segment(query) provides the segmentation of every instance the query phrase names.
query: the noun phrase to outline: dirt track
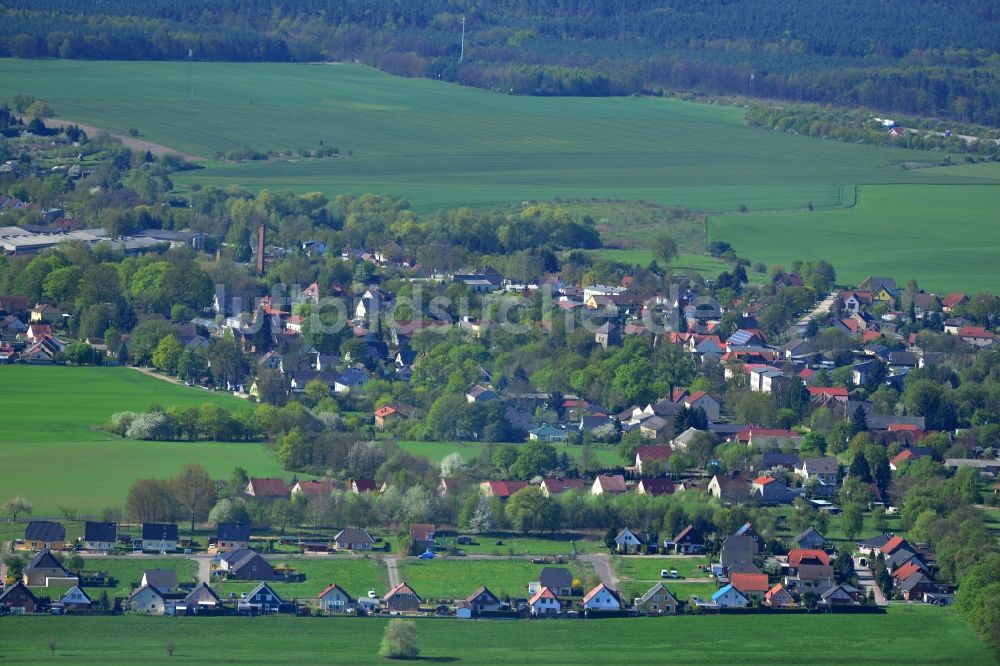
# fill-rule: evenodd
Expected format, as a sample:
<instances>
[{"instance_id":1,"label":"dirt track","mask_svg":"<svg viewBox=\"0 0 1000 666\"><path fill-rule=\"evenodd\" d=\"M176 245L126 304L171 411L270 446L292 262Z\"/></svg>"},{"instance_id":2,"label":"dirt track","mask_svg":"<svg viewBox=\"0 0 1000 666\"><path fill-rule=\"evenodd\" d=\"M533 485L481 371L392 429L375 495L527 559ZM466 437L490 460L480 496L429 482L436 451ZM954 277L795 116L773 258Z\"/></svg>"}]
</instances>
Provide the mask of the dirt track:
<instances>
[{"instance_id":1,"label":"dirt track","mask_svg":"<svg viewBox=\"0 0 1000 666\"><path fill-rule=\"evenodd\" d=\"M194 162L203 161L205 158L180 151L135 137L98 128L70 120L50 118L44 120L47 127L61 128L71 125L76 125L86 132L89 137L94 137L103 132L121 141L123 145L133 150L148 151L157 157L168 154L172 154L180 157L185 160Z\"/></svg>"}]
</instances>

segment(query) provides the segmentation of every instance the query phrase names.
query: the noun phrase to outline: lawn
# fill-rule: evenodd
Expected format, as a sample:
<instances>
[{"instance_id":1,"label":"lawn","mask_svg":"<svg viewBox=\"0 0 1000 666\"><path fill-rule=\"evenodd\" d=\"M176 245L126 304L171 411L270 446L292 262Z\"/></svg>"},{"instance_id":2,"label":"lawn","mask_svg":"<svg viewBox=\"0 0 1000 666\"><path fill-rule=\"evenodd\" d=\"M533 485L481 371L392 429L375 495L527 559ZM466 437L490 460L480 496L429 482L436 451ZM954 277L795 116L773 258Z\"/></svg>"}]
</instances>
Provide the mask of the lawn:
<instances>
[{"instance_id":1,"label":"lawn","mask_svg":"<svg viewBox=\"0 0 1000 666\"><path fill-rule=\"evenodd\" d=\"M647 582L651 583L660 580L662 570L676 570L681 579L692 578L706 578L710 575L700 571L699 566L708 566L708 560L705 556L681 557L630 556L613 558L617 574L620 578ZM662 579L666 582L674 582L674 579Z\"/></svg>"},{"instance_id":2,"label":"lawn","mask_svg":"<svg viewBox=\"0 0 1000 666\"><path fill-rule=\"evenodd\" d=\"M984 509L984 513L983 517L989 531L1000 540L1000 509L994 508L989 509Z\"/></svg>"},{"instance_id":3,"label":"lawn","mask_svg":"<svg viewBox=\"0 0 1000 666\"><path fill-rule=\"evenodd\" d=\"M145 571L153 569L170 569L178 571L178 581L181 586L194 584L197 578L197 562L179 557L167 558L152 558L143 556L127 557L86 557L84 571L105 571L117 581L114 588L85 588L93 600L103 591L107 591L109 598L130 596L133 588L138 587Z\"/></svg>"},{"instance_id":4,"label":"lawn","mask_svg":"<svg viewBox=\"0 0 1000 666\"><path fill-rule=\"evenodd\" d=\"M860 187L856 206L844 210L756 213L713 216L709 223L710 239L729 241L739 256L766 263L788 265L796 259L824 259L832 263L837 272L838 284L857 284L868 275L892 276L900 285L915 277L920 287L940 292L957 291L996 291L1000 286L996 272L1000 251L1000 226L995 224L995 212L1000 209L1000 188L988 185L865 185Z\"/></svg>"},{"instance_id":5,"label":"lawn","mask_svg":"<svg viewBox=\"0 0 1000 666\"><path fill-rule=\"evenodd\" d=\"M4 426L0 435L0 452L6 469L17 470L17 474L8 474L0 489L0 497L23 496L33 502L35 515L59 515L63 505L81 514L96 514L108 506L124 506L128 488L136 478L173 476L185 463L199 462L216 478L228 478L234 466L242 466L255 476L279 475L283 473L272 451L259 443L181 442L152 442L125 440L110 435L101 429L113 412L145 409L154 402L164 406L198 405L208 402L234 408L246 404L232 396L175 385L126 368L109 368L15 365L0 368L0 393L3 397Z\"/></svg>"},{"instance_id":6,"label":"lawn","mask_svg":"<svg viewBox=\"0 0 1000 666\"><path fill-rule=\"evenodd\" d=\"M487 444L483 442L428 442L404 440L397 441L400 447L416 455L422 456L435 463L439 462L446 456L455 452L462 454L466 461L472 461L478 457ZM598 463L607 466L614 466L621 465L622 461L618 449L610 445L593 444L591 448ZM552 443L558 454L566 452L572 460L579 460L583 450L583 446L570 444L563 442Z\"/></svg>"},{"instance_id":7,"label":"lawn","mask_svg":"<svg viewBox=\"0 0 1000 666\"><path fill-rule=\"evenodd\" d=\"M375 589L381 597L388 589L388 575L384 564L380 564L373 559L346 556L328 557L315 557L267 556L272 564L286 563L306 576L304 581L295 583L274 582L270 584L277 594L286 599L307 599L314 598L329 585L335 582L353 596L366 596L369 589ZM213 583L213 589L217 590L221 596L225 594L246 592L254 588L258 583L252 582L236 581Z\"/></svg>"},{"instance_id":8,"label":"lawn","mask_svg":"<svg viewBox=\"0 0 1000 666\"><path fill-rule=\"evenodd\" d=\"M958 664L977 666L997 663L985 644L950 610L929 607L895 608L884 615L709 616L623 619L596 621L492 621L472 622L432 619L416 621L422 658L428 661L494 665L531 663L573 666L594 661L594 654L607 664L700 664L740 663L773 666L804 663L803 651L788 647L791 637L808 637L808 663L819 666L886 665ZM5 642L3 661L24 665L53 663L49 648L50 638L56 638L56 660L105 664L252 664L257 666L316 662L319 655L335 656L337 664L386 664L377 652L386 620L353 618L256 618L36 617L4 618L5 633L17 639ZM175 645L174 657L166 652L168 640Z\"/></svg>"},{"instance_id":9,"label":"lawn","mask_svg":"<svg viewBox=\"0 0 1000 666\"><path fill-rule=\"evenodd\" d=\"M426 561L411 559L400 562L400 575L424 600L459 599L467 597L480 586L486 586L495 594L501 597L508 595L512 598L526 598L528 582L537 581L541 570L547 565L535 564L523 559L485 560L471 560L458 557ZM583 580L588 572L583 564L573 562L562 565L552 565L569 568L575 576Z\"/></svg>"},{"instance_id":10,"label":"lawn","mask_svg":"<svg viewBox=\"0 0 1000 666\"><path fill-rule=\"evenodd\" d=\"M546 537L534 537L517 534L492 534L476 536L474 545L455 545L468 555L564 555L603 552L607 549L600 537L582 534L562 534ZM438 537L438 544L445 546L454 543L454 537Z\"/></svg>"}]
</instances>

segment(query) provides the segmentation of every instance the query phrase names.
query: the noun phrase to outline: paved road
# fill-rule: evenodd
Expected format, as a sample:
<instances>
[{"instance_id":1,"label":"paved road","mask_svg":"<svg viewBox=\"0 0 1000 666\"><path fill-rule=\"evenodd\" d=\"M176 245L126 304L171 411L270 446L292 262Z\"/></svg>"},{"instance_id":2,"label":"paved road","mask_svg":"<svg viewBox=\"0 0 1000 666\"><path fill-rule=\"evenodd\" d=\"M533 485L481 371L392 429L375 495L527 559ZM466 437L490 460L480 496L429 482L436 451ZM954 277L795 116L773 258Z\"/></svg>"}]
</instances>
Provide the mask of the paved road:
<instances>
[{"instance_id":1,"label":"paved road","mask_svg":"<svg viewBox=\"0 0 1000 666\"><path fill-rule=\"evenodd\" d=\"M198 565L198 580L207 584L211 584L211 564L214 560L214 556L205 555L193 556Z\"/></svg>"},{"instance_id":2,"label":"paved road","mask_svg":"<svg viewBox=\"0 0 1000 666\"><path fill-rule=\"evenodd\" d=\"M580 561L590 563L605 586L615 590L619 589L619 580L615 574L611 562L611 555L604 553L595 553L578 556Z\"/></svg>"},{"instance_id":3,"label":"paved road","mask_svg":"<svg viewBox=\"0 0 1000 666\"><path fill-rule=\"evenodd\" d=\"M879 586L874 581L871 571L867 566L861 568L858 558L854 558L855 569L858 576L859 583L865 591L866 597L870 590L874 591L876 605L881 606L887 606L887 601L883 593Z\"/></svg>"},{"instance_id":4,"label":"paved road","mask_svg":"<svg viewBox=\"0 0 1000 666\"><path fill-rule=\"evenodd\" d=\"M387 567L390 589L395 587L401 583L398 567L398 561L396 557L386 557L384 561L385 561Z\"/></svg>"},{"instance_id":5,"label":"paved road","mask_svg":"<svg viewBox=\"0 0 1000 666\"><path fill-rule=\"evenodd\" d=\"M802 317L789 328L788 335L791 338L796 337L796 329L807 326L810 319L817 319L823 317L831 312L836 301L837 296L835 292L831 292L821 301L807 314Z\"/></svg>"}]
</instances>

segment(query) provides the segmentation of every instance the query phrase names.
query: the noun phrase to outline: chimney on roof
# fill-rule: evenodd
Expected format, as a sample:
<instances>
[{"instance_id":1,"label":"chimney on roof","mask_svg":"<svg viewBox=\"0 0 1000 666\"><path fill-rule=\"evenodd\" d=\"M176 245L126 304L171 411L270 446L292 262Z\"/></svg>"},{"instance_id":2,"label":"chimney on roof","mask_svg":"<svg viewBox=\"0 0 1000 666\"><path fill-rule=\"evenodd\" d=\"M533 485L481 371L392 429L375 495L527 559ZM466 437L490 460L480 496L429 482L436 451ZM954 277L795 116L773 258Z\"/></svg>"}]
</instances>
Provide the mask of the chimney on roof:
<instances>
[{"instance_id":1,"label":"chimney on roof","mask_svg":"<svg viewBox=\"0 0 1000 666\"><path fill-rule=\"evenodd\" d=\"M265 269L265 239L266 233L264 224L260 224L258 230L258 243L257 266L257 271L260 276L264 275Z\"/></svg>"}]
</instances>

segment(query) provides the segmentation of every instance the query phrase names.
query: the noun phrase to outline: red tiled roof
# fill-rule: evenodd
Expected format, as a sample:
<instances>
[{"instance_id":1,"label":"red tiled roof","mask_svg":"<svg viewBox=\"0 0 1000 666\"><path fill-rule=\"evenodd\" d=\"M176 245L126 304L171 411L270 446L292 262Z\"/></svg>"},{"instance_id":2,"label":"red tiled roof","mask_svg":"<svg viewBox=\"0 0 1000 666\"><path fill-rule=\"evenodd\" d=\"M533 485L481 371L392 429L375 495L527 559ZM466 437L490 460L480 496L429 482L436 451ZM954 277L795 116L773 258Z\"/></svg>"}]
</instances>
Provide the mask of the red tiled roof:
<instances>
[{"instance_id":1,"label":"red tiled roof","mask_svg":"<svg viewBox=\"0 0 1000 666\"><path fill-rule=\"evenodd\" d=\"M548 587L542 587L528 602L529 605L533 605L539 600L544 598L559 599Z\"/></svg>"},{"instance_id":2,"label":"red tiled roof","mask_svg":"<svg viewBox=\"0 0 1000 666\"><path fill-rule=\"evenodd\" d=\"M752 480L752 484L765 485L773 482L776 480L772 477L766 476L761 476Z\"/></svg>"},{"instance_id":3,"label":"red tiled roof","mask_svg":"<svg viewBox=\"0 0 1000 666\"><path fill-rule=\"evenodd\" d=\"M908 562L908 563L897 569L892 573L892 577L895 578L901 582L913 575L921 572L920 567L916 564L912 562Z\"/></svg>"},{"instance_id":4,"label":"red tiled roof","mask_svg":"<svg viewBox=\"0 0 1000 666\"><path fill-rule=\"evenodd\" d=\"M397 410L390 406L384 406L375 411L375 416L383 418L397 412Z\"/></svg>"},{"instance_id":5,"label":"red tiled roof","mask_svg":"<svg viewBox=\"0 0 1000 666\"><path fill-rule=\"evenodd\" d=\"M674 482L668 478L650 478L648 479L641 479L640 483L645 494L656 496L673 493L675 489Z\"/></svg>"},{"instance_id":6,"label":"red tiled roof","mask_svg":"<svg viewBox=\"0 0 1000 666\"><path fill-rule=\"evenodd\" d=\"M436 526L433 524L423 524L415 523L410 525L409 531L410 537L416 541L427 541L431 539L436 531Z\"/></svg>"},{"instance_id":7,"label":"red tiled roof","mask_svg":"<svg viewBox=\"0 0 1000 666\"><path fill-rule=\"evenodd\" d=\"M754 592L766 593L770 587L767 575L762 573L758 574L752 573L733 573L730 578L732 585L743 593Z\"/></svg>"},{"instance_id":8,"label":"red tiled roof","mask_svg":"<svg viewBox=\"0 0 1000 666\"><path fill-rule=\"evenodd\" d=\"M949 294L942 299L942 306L950 308L960 304L969 297L963 293L954 292Z\"/></svg>"},{"instance_id":9,"label":"red tiled roof","mask_svg":"<svg viewBox=\"0 0 1000 666\"><path fill-rule=\"evenodd\" d=\"M668 461L673 452L672 448L668 445L660 446L639 446L636 450L636 455L638 459L645 460L654 459Z\"/></svg>"},{"instance_id":10,"label":"red tiled roof","mask_svg":"<svg viewBox=\"0 0 1000 666\"><path fill-rule=\"evenodd\" d=\"M626 492L626 486L624 478L622 475L597 475L595 482L599 484L605 492Z\"/></svg>"},{"instance_id":11,"label":"red tiled roof","mask_svg":"<svg viewBox=\"0 0 1000 666\"><path fill-rule=\"evenodd\" d=\"M959 337L966 337L988 339L995 339L995 333L988 331L982 326L964 326L959 331Z\"/></svg>"},{"instance_id":12,"label":"red tiled roof","mask_svg":"<svg viewBox=\"0 0 1000 666\"><path fill-rule=\"evenodd\" d=\"M308 480L298 482L298 487L301 492L308 496L328 496L334 491L334 484L330 481L318 481Z\"/></svg>"},{"instance_id":13,"label":"red tiled roof","mask_svg":"<svg viewBox=\"0 0 1000 666\"><path fill-rule=\"evenodd\" d=\"M502 481L488 481L489 487L493 495L502 498L508 497L522 489L527 487L528 483L523 481Z\"/></svg>"},{"instance_id":14,"label":"red tiled roof","mask_svg":"<svg viewBox=\"0 0 1000 666\"><path fill-rule=\"evenodd\" d=\"M884 555L890 555L901 546L904 541L902 537L897 536L893 536L890 540L885 543L880 550Z\"/></svg>"},{"instance_id":15,"label":"red tiled roof","mask_svg":"<svg viewBox=\"0 0 1000 666\"><path fill-rule=\"evenodd\" d=\"M355 486L356 486L358 493L363 492L374 492L378 489L375 480L369 479L351 479L349 483L349 489L353 491Z\"/></svg>"},{"instance_id":16,"label":"red tiled roof","mask_svg":"<svg viewBox=\"0 0 1000 666\"><path fill-rule=\"evenodd\" d=\"M288 497L290 490L289 486L281 478L251 478L249 483L253 491L253 495L259 497Z\"/></svg>"},{"instance_id":17,"label":"red tiled roof","mask_svg":"<svg viewBox=\"0 0 1000 666\"><path fill-rule=\"evenodd\" d=\"M585 604L601 590L606 590L615 598L620 602L621 600L618 592L607 587L602 582L586 594L581 602Z\"/></svg>"},{"instance_id":18,"label":"red tiled roof","mask_svg":"<svg viewBox=\"0 0 1000 666\"><path fill-rule=\"evenodd\" d=\"M787 592L784 587L782 583L776 583L765 595L765 599L770 600L775 596L783 592Z\"/></svg>"},{"instance_id":19,"label":"red tiled roof","mask_svg":"<svg viewBox=\"0 0 1000 666\"><path fill-rule=\"evenodd\" d=\"M575 490L582 491L585 487L583 479L563 479L547 478L542 480L542 484L550 495L557 494L570 490Z\"/></svg>"},{"instance_id":20,"label":"red tiled roof","mask_svg":"<svg viewBox=\"0 0 1000 666\"><path fill-rule=\"evenodd\" d=\"M848 389L839 387L807 387L807 389L811 395L828 395L836 397L848 397L849 394Z\"/></svg>"},{"instance_id":21,"label":"red tiled roof","mask_svg":"<svg viewBox=\"0 0 1000 666\"><path fill-rule=\"evenodd\" d=\"M788 564L793 567L797 567L805 560L818 560L824 565L830 565L830 560L829 556L825 551L817 549L799 549L791 549L788 555Z\"/></svg>"}]
</instances>

